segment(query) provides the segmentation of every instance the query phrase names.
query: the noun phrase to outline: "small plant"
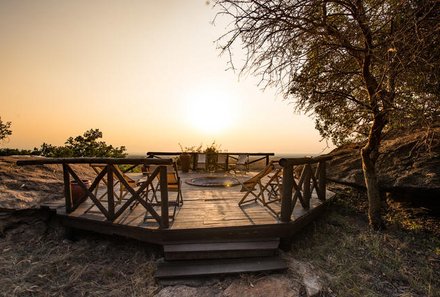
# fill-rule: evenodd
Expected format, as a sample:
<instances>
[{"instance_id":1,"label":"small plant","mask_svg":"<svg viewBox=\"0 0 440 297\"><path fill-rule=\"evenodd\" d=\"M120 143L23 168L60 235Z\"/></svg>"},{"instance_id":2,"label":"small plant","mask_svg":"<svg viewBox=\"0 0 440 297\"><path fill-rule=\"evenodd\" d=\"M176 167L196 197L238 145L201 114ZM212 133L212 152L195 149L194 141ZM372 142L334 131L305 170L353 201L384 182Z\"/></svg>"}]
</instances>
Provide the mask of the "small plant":
<instances>
[{"instance_id":1,"label":"small plant","mask_svg":"<svg viewBox=\"0 0 440 297\"><path fill-rule=\"evenodd\" d=\"M220 152L220 147L222 146L215 143L217 142L213 141L211 145L206 147L204 151L204 153L209 154L216 154L216 153Z\"/></svg>"},{"instance_id":2,"label":"small plant","mask_svg":"<svg viewBox=\"0 0 440 297\"><path fill-rule=\"evenodd\" d=\"M198 146L183 147L179 142L178 144L182 153L201 153L202 151L202 144L201 144Z\"/></svg>"}]
</instances>

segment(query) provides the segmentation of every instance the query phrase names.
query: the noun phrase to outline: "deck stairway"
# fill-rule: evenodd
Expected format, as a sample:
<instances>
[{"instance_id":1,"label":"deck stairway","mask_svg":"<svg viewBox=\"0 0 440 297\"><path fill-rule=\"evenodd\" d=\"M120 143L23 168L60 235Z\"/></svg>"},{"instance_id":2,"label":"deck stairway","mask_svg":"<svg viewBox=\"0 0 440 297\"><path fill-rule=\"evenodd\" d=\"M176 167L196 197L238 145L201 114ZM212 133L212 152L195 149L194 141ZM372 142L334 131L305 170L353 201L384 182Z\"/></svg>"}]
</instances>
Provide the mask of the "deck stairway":
<instances>
[{"instance_id":1,"label":"deck stairway","mask_svg":"<svg viewBox=\"0 0 440 297\"><path fill-rule=\"evenodd\" d=\"M232 274L252 272L277 271L288 269L283 260L278 255L279 238L273 239L238 241L203 241L183 243L168 243L164 245L164 249L165 261L159 264L156 272L155 277L159 279L166 279L215 275L224 274Z\"/></svg>"}]
</instances>

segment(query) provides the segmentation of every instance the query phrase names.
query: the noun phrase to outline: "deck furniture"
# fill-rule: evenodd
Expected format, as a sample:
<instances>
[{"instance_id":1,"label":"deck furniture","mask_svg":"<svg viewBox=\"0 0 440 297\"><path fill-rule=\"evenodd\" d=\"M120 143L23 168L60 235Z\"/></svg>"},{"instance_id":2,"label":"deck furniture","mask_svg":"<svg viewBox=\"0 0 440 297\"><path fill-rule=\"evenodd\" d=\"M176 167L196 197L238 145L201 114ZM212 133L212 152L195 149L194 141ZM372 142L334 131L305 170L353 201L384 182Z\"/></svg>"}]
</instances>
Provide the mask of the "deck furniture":
<instances>
[{"instance_id":1,"label":"deck furniture","mask_svg":"<svg viewBox=\"0 0 440 297\"><path fill-rule=\"evenodd\" d=\"M174 220L177 210L177 208L183 205L183 197L181 187L181 181L180 177L178 173L176 161L172 165L167 165L167 174L166 183L168 192L176 192L176 200L170 199L172 200L168 202L170 207L173 207L173 213L169 216L171 220ZM150 192L149 188L147 186L146 190L146 194L145 196L152 205L156 207L161 205L161 201L157 194L161 192L161 179L160 175L156 175L157 183L155 187L154 186ZM148 213L145 214L144 221L152 218ZM152 195L150 199L149 195L151 191Z\"/></svg>"},{"instance_id":2,"label":"deck furniture","mask_svg":"<svg viewBox=\"0 0 440 297\"><path fill-rule=\"evenodd\" d=\"M283 187L282 182L283 177L282 174L282 170L281 166L277 163L274 164L275 170L274 174L272 174L268 175L269 180L267 183L268 200L271 201L281 201L282 187Z\"/></svg>"},{"instance_id":3,"label":"deck furniture","mask_svg":"<svg viewBox=\"0 0 440 297\"><path fill-rule=\"evenodd\" d=\"M254 176L243 182L242 183L242 187L240 191L245 193L243 197L238 204L240 206L246 203L260 201L261 204L269 209L273 213L278 216L278 212L275 211L269 204L280 201L280 195L274 190L280 189L279 178L282 173L282 168L276 168L274 162L270 162L265 168ZM275 184L278 187L274 187Z\"/></svg>"},{"instance_id":4,"label":"deck furniture","mask_svg":"<svg viewBox=\"0 0 440 297\"><path fill-rule=\"evenodd\" d=\"M218 170L225 171L227 172L228 170L227 155L225 154L217 154L217 161L215 165L215 169L216 171Z\"/></svg>"},{"instance_id":5,"label":"deck furniture","mask_svg":"<svg viewBox=\"0 0 440 297\"><path fill-rule=\"evenodd\" d=\"M196 170L203 169L201 170L206 170L207 164L207 155L202 153L199 153L195 156L197 156L197 165Z\"/></svg>"},{"instance_id":6,"label":"deck furniture","mask_svg":"<svg viewBox=\"0 0 440 297\"><path fill-rule=\"evenodd\" d=\"M236 162L237 163L233 164L232 169L235 173L240 172L245 173L249 171L249 155L247 154L239 154L237 158L236 157ZM235 159L234 157L233 159Z\"/></svg>"}]
</instances>

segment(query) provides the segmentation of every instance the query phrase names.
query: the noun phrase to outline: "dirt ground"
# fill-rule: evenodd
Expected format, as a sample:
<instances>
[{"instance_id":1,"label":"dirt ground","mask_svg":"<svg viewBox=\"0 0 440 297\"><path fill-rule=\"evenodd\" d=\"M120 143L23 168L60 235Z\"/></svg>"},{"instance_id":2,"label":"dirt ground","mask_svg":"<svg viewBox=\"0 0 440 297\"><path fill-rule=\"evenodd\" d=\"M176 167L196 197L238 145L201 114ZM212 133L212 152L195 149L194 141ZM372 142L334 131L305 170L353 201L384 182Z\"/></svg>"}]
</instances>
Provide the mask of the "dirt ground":
<instances>
[{"instance_id":1,"label":"dirt ground","mask_svg":"<svg viewBox=\"0 0 440 297\"><path fill-rule=\"evenodd\" d=\"M20 166L15 165L17 160L26 160L32 158L38 158L40 157L18 156L10 156L6 157L0 157L0 208L11 209L17 209L38 208L41 203L45 201L56 200L62 198L63 188L63 180L62 165L56 165ZM76 173L85 178L89 178L94 176L93 171L89 165L72 165Z\"/></svg>"}]
</instances>

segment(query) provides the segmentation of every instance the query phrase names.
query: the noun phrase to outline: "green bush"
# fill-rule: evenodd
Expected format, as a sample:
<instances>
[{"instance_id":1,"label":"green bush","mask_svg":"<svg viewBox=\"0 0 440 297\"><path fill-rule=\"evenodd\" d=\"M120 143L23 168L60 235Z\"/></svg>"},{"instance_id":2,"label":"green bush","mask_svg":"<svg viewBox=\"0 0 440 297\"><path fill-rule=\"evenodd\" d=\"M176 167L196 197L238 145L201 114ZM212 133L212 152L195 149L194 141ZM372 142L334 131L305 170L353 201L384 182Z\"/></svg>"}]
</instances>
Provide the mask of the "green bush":
<instances>
[{"instance_id":1,"label":"green bush","mask_svg":"<svg viewBox=\"0 0 440 297\"><path fill-rule=\"evenodd\" d=\"M98 141L98 139L102 138L102 132L97 129L90 129L81 136L74 137L69 137L66 141L64 146L54 146L50 144L43 143L40 148L35 148L34 151L37 154L48 157L102 157L123 158L127 156L125 146L117 147L113 147L112 145L108 145L103 141Z\"/></svg>"},{"instance_id":2,"label":"green bush","mask_svg":"<svg viewBox=\"0 0 440 297\"><path fill-rule=\"evenodd\" d=\"M2 148L4 149L0 149L0 156L20 155L27 155L32 154L32 151L30 150L16 149L6 148Z\"/></svg>"}]
</instances>

